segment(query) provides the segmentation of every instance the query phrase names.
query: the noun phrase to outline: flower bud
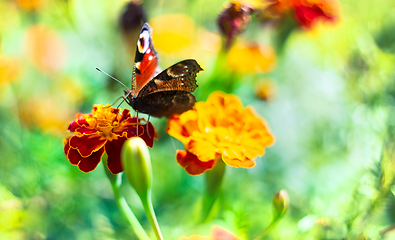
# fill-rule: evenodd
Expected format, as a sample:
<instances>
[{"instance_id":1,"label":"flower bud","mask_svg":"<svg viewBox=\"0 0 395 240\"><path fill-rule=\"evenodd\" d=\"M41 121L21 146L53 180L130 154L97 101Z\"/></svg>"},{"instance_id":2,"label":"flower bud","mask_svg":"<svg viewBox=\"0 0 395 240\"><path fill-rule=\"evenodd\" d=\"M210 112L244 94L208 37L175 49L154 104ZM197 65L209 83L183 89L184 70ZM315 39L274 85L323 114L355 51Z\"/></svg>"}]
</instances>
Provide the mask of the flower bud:
<instances>
[{"instance_id":1,"label":"flower bud","mask_svg":"<svg viewBox=\"0 0 395 240\"><path fill-rule=\"evenodd\" d=\"M125 6L125 10L120 17L119 22L121 29L125 32L127 32L135 30L139 31L141 27L147 20L147 18L142 6L141 2L137 0L132 0Z\"/></svg>"},{"instance_id":2,"label":"flower bud","mask_svg":"<svg viewBox=\"0 0 395 240\"><path fill-rule=\"evenodd\" d=\"M252 8L248 6L237 1L232 1L230 6L222 11L217 21L221 33L225 36L226 40L225 48L229 49L233 42L235 37L243 32L247 27L250 21L250 13L252 10Z\"/></svg>"},{"instance_id":3,"label":"flower bud","mask_svg":"<svg viewBox=\"0 0 395 240\"><path fill-rule=\"evenodd\" d=\"M124 171L131 185L133 186L140 198L145 198L148 194L151 189L152 181L152 170L150 156L147 145L142 138L138 137L134 137L125 141L124 145L122 149L122 163Z\"/></svg>"},{"instance_id":4,"label":"flower bud","mask_svg":"<svg viewBox=\"0 0 395 240\"><path fill-rule=\"evenodd\" d=\"M273 219L277 219L279 218L288 210L289 206L289 198L288 193L284 190L280 190L274 194L272 203L273 209L274 214Z\"/></svg>"}]
</instances>

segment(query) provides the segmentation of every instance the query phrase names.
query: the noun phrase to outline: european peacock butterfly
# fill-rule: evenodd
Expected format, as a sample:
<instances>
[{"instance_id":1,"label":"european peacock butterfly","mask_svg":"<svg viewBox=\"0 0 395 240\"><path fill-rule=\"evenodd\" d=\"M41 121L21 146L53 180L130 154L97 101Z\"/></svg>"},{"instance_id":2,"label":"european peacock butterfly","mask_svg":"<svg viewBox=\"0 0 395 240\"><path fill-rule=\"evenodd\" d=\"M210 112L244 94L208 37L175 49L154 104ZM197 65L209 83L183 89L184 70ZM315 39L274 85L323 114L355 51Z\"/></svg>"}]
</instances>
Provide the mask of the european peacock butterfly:
<instances>
[{"instance_id":1,"label":"european peacock butterfly","mask_svg":"<svg viewBox=\"0 0 395 240\"><path fill-rule=\"evenodd\" d=\"M151 29L147 22L142 26L137 43L131 90L125 90L125 101L137 112L146 113L155 117L169 117L174 114L180 114L191 109L196 101L195 97L191 93L197 88L196 77L197 73L203 70L197 62L192 59L184 60L173 65L158 74L156 72L158 65L158 55L154 49L152 40Z\"/></svg>"}]
</instances>

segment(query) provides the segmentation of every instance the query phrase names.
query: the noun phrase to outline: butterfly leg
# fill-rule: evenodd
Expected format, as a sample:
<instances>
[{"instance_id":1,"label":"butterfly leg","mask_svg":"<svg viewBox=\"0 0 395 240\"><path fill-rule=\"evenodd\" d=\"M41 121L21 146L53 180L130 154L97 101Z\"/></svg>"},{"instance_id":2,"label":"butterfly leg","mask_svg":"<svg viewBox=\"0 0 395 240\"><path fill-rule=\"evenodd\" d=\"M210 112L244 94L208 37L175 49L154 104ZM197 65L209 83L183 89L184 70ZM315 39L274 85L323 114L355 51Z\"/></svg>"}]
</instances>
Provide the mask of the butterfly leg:
<instances>
[{"instance_id":1,"label":"butterfly leg","mask_svg":"<svg viewBox=\"0 0 395 240\"><path fill-rule=\"evenodd\" d=\"M117 98L115 102L110 105L110 107L114 105L121 99L123 99L119 105L116 107L119 108L122 103L127 100L124 96L120 96L122 97Z\"/></svg>"},{"instance_id":2,"label":"butterfly leg","mask_svg":"<svg viewBox=\"0 0 395 240\"><path fill-rule=\"evenodd\" d=\"M119 105L117 106L117 110L119 108L124 101L125 101L127 100L123 97L122 96L123 99Z\"/></svg>"},{"instance_id":3,"label":"butterfly leg","mask_svg":"<svg viewBox=\"0 0 395 240\"><path fill-rule=\"evenodd\" d=\"M138 111L136 111L136 121L137 121L136 134L137 138L139 136L138 131L138 126L139 120L138 115Z\"/></svg>"},{"instance_id":4,"label":"butterfly leg","mask_svg":"<svg viewBox=\"0 0 395 240\"><path fill-rule=\"evenodd\" d=\"M149 120L151 115L148 115L148 121L147 119L146 129L148 137L151 138L150 133L149 135L149 130L148 126Z\"/></svg>"}]
</instances>

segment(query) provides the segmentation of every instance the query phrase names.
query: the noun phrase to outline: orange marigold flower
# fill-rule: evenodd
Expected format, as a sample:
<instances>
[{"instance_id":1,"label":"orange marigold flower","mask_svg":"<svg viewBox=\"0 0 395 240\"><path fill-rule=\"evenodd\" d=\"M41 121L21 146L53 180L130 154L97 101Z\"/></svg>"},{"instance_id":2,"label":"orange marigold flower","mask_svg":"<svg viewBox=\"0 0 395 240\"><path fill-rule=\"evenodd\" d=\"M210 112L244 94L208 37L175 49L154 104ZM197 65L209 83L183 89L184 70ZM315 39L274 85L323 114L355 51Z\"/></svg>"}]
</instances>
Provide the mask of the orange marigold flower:
<instances>
[{"instance_id":1,"label":"orange marigold flower","mask_svg":"<svg viewBox=\"0 0 395 240\"><path fill-rule=\"evenodd\" d=\"M243 239L239 238L232 233L226 229L222 227L216 225L211 228L211 236L203 236L193 235L189 237L182 237L178 240L241 240Z\"/></svg>"},{"instance_id":2,"label":"orange marigold flower","mask_svg":"<svg viewBox=\"0 0 395 240\"><path fill-rule=\"evenodd\" d=\"M213 168L218 160L222 159L229 166L236 167L251 168L256 164L253 159L264 154L265 148L271 145L274 141L274 136L271 134L265 121L256 115L251 108L243 108L242 104L238 98L234 95L220 92L215 92L211 94L206 102L199 102L195 104L194 109L187 111L180 115L173 115L169 120L167 131L169 135L173 136L182 142L185 146L185 150L178 150L176 158L178 163L191 175L197 175Z\"/></svg>"},{"instance_id":3,"label":"orange marigold flower","mask_svg":"<svg viewBox=\"0 0 395 240\"><path fill-rule=\"evenodd\" d=\"M120 155L122 147L127 138L136 137L137 125L137 118L130 116L130 111L125 108L120 115L120 109L113 108L108 106L96 105L93 108L92 113L88 114L76 114L76 120L69 124L68 131L76 134L64 140L64 151L71 164L78 165L79 169L84 172L89 172L94 170L99 163L104 152L108 154L107 166L111 173L116 174L123 171ZM138 119L138 134L146 143L149 147L153 148L154 139L156 135L156 131L151 123L141 124L141 119Z\"/></svg>"}]
</instances>

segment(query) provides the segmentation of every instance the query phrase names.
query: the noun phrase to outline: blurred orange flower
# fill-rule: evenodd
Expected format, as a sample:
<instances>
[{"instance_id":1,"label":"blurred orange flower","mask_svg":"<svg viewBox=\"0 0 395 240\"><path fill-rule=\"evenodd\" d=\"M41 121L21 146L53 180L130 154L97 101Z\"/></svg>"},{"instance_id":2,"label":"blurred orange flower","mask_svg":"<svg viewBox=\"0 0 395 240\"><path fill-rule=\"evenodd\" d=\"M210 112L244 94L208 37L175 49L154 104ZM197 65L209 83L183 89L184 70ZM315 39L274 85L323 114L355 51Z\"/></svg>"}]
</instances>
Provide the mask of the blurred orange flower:
<instances>
[{"instance_id":1,"label":"blurred orange flower","mask_svg":"<svg viewBox=\"0 0 395 240\"><path fill-rule=\"evenodd\" d=\"M40 7L41 4L42 6L43 0L17 0L16 2L18 6L26 10L34 10Z\"/></svg>"},{"instance_id":2,"label":"blurred orange flower","mask_svg":"<svg viewBox=\"0 0 395 240\"><path fill-rule=\"evenodd\" d=\"M233 46L230 50L227 56L227 61L229 68L237 72L244 73L266 73L271 71L275 68L277 61L277 57L275 51L269 46L263 46L253 43L238 43Z\"/></svg>"},{"instance_id":3,"label":"blurred orange flower","mask_svg":"<svg viewBox=\"0 0 395 240\"><path fill-rule=\"evenodd\" d=\"M78 165L79 169L84 172L89 172L94 170L99 163L104 152L108 154L107 166L111 173L116 174L123 171L121 163L120 155L122 147L127 138L136 137L137 125L137 121L139 122L138 127L138 134L146 143L148 147L153 147L156 131L151 123L141 124L141 119L132 118L129 110L125 109L119 114L120 110L109 106L95 105L91 114L76 114L77 119L69 124L68 131L76 134L64 140L64 151L71 164Z\"/></svg>"},{"instance_id":4,"label":"blurred orange flower","mask_svg":"<svg viewBox=\"0 0 395 240\"><path fill-rule=\"evenodd\" d=\"M18 103L19 107L18 108L19 118L24 125L31 129L38 128L48 133L60 136L64 136L64 126L69 123L69 119L73 118L75 114L77 106L80 106L85 97L84 94L85 89L83 87L80 79L70 76L57 76L48 89L42 87L44 86L40 83L30 86L28 92L24 92L21 96Z\"/></svg>"},{"instance_id":5,"label":"blurred orange flower","mask_svg":"<svg viewBox=\"0 0 395 240\"><path fill-rule=\"evenodd\" d=\"M59 70L63 65L66 59L66 47L64 43L60 37L57 33L48 27L44 25L37 25L31 27L27 30L26 39L26 43L27 51L35 66L40 70L44 72L50 71L51 72Z\"/></svg>"},{"instance_id":6,"label":"blurred orange flower","mask_svg":"<svg viewBox=\"0 0 395 240\"><path fill-rule=\"evenodd\" d=\"M212 169L220 158L229 166L236 167L250 168L256 165L253 159L264 154L265 148L269 146L274 142L274 138L264 120L258 117L251 108L243 108L242 104L237 96L220 92L215 92L211 94L206 102L197 102L193 109L186 112L180 115L173 115L169 120L167 131L169 135L174 137L181 141L184 145L186 150L178 150L176 158L178 163L191 175L196 175L201 174L208 170Z\"/></svg>"},{"instance_id":7,"label":"blurred orange flower","mask_svg":"<svg viewBox=\"0 0 395 240\"><path fill-rule=\"evenodd\" d=\"M189 237L182 237L178 239L180 240L242 240L242 239L237 237L232 233L226 229L219 226L213 226L211 229L211 236L201 236L193 235Z\"/></svg>"}]
</instances>

